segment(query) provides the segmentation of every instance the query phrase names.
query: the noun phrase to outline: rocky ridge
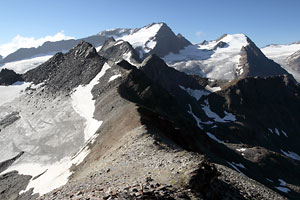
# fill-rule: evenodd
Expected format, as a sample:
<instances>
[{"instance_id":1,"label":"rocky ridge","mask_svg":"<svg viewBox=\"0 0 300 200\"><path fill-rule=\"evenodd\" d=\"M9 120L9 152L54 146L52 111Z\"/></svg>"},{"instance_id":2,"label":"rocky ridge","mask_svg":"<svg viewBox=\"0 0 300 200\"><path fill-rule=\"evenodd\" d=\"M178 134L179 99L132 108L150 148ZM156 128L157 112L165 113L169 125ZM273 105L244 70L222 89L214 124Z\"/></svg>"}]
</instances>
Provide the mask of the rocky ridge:
<instances>
[{"instance_id":1,"label":"rocky ridge","mask_svg":"<svg viewBox=\"0 0 300 200\"><path fill-rule=\"evenodd\" d=\"M99 56L94 48L86 42L81 42L66 54L59 53L42 65L24 74L24 80L43 85L38 91L27 91L40 96L61 92L67 99L78 85L87 85L103 68L104 62L110 66L91 91L95 102L94 119L104 121L97 131L95 141L88 143L89 152L82 163L71 166L72 173L67 184L39 198L44 199L88 198L93 199L105 198L144 199L259 199L297 199L299 195L299 162L285 155L281 151L300 153L295 141L299 139L297 133L298 128L299 86L286 76L267 78L247 78L233 81L215 91L209 85L210 80L185 74L169 67L156 55L149 55L138 68L125 61L117 63L110 59ZM8 182L14 184L14 181L2 181L0 187L4 187L1 197L25 199L37 198L27 193L16 196L25 186L23 185L11 191ZM287 120L293 122L289 127L279 122L283 113ZM282 184L279 179L286 180L284 187L290 192L283 192L275 188ZM263 112L259 121L253 111L259 110ZM286 95L278 96L276 92L277 88ZM102 54L105 55L110 48L103 48ZM32 178L25 176L26 181L19 181L24 184ZM122 52L122 47L118 45L116 52ZM110 40L108 44L114 44L116 41ZM59 95L52 97L58 101ZM8 174L0 176L7 179ZM15 121L7 126L12 127ZM279 143L284 139L286 143ZM282 105L287 100L288 104ZM3 131L8 131L6 126ZM23 179L20 174L19 180Z\"/></svg>"}]
</instances>

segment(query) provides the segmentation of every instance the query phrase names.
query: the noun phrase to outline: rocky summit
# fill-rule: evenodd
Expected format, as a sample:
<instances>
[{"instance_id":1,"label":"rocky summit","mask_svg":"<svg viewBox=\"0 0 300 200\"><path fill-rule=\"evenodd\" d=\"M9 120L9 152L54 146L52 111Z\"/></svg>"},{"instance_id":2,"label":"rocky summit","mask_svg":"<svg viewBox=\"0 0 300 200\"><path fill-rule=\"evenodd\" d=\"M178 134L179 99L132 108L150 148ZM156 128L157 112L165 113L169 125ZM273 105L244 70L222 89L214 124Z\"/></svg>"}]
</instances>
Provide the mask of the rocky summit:
<instances>
[{"instance_id":1,"label":"rocky summit","mask_svg":"<svg viewBox=\"0 0 300 200\"><path fill-rule=\"evenodd\" d=\"M0 199L16 199L20 200L41 199L225 199L300 199L300 149L298 143L300 139L300 87L295 78L279 65L265 56L248 37L242 34L230 35L226 34L214 41L205 41L200 44L192 44L180 34L176 35L165 23L154 23L138 29L117 29L101 32L95 38L107 38L98 46L81 40L66 52L58 52L45 62L20 74L8 69L1 69L0 77L0 101ZM215 58L221 56L220 60Z\"/></svg>"}]
</instances>

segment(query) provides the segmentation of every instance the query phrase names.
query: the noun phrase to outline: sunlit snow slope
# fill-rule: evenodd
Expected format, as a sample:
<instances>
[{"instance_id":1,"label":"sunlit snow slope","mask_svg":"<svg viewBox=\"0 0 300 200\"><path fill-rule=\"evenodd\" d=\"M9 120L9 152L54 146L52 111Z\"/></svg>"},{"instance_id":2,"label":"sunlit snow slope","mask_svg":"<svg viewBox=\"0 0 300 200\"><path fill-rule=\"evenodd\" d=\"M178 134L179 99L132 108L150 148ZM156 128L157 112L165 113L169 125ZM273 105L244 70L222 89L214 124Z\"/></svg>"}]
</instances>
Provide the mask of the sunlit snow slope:
<instances>
[{"instance_id":1,"label":"sunlit snow slope","mask_svg":"<svg viewBox=\"0 0 300 200\"><path fill-rule=\"evenodd\" d=\"M199 75L203 77L213 78L218 79L226 79L231 80L237 77L236 70L239 64L240 52L242 47L248 45L247 38L244 34L236 34L232 35L226 35L218 40L207 42L204 44L198 44L187 46L185 49L181 50L179 54L175 54L171 53L163 58L167 62L169 66L173 67L178 70L191 74Z\"/></svg>"}]
</instances>

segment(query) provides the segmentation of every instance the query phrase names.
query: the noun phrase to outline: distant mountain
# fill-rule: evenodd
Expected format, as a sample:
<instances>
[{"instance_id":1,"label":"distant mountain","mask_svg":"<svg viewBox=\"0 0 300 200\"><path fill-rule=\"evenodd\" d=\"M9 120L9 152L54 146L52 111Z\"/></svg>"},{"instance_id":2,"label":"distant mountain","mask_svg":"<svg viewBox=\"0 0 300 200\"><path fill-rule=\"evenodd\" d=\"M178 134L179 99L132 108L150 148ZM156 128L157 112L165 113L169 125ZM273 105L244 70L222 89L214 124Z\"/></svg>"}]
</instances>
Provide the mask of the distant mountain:
<instances>
[{"instance_id":1,"label":"distant mountain","mask_svg":"<svg viewBox=\"0 0 300 200\"><path fill-rule=\"evenodd\" d=\"M297 51L291 55L286 58L285 62L290 69L294 71L299 73L300 75L300 50L298 51Z\"/></svg>"},{"instance_id":2,"label":"distant mountain","mask_svg":"<svg viewBox=\"0 0 300 200\"><path fill-rule=\"evenodd\" d=\"M130 43L137 52L138 52L141 59L145 57L150 54L154 53L160 56L164 56L171 52L175 53L182 49L191 43L178 33L177 37L170 28L164 23L154 23L147 26L141 28L131 29L115 29L104 31L92 36L75 40L66 40L54 42L46 42L42 45L36 48L23 48L19 49L15 52L5 57L2 61L2 63L5 63L27 59L43 55L54 54L58 52L64 52L70 50L74 46L81 40L91 43L94 47L98 47L102 46L107 39L111 37L117 40L121 39Z\"/></svg>"},{"instance_id":3,"label":"distant mountain","mask_svg":"<svg viewBox=\"0 0 300 200\"><path fill-rule=\"evenodd\" d=\"M261 49L264 54L269 58L280 64L280 65L290 73L299 81L300 81L300 74L297 65L297 51L300 51L300 42L296 42L291 44L285 45L269 45ZM294 58L296 58L295 61L294 60L293 62Z\"/></svg>"},{"instance_id":4,"label":"distant mountain","mask_svg":"<svg viewBox=\"0 0 300 200\"><path fill-rule=\"evenodd\" d=\"M243 46L241 52L241 57L239 61L239 65L237 69L240 73L240 77L247 77L252 76L252 77L256 76L263 77L277 76L279 75L288 74L288 72L279 65L272 60L268 59L254 43L248 38L247 37L248 46L247 44L244 48Z\"/></svg>"},{"instance_id":5,"label":"distant mountain","mask_svg":"<svg viewBox=\"0 0 300 200\"><path fill-rule=\"evenodd\" d=\"M265 57L261 51L256 46L248 37L242 34L229 35L225 34L217 40L189 46L182 50L178 54L171 53L163 58L168 64L178 70L183 71L189 74L193 74L208 78L232 80L240 77L257 76L265 77L289 73L283 69L277 64Z\"/></svg>"}]
</instances>

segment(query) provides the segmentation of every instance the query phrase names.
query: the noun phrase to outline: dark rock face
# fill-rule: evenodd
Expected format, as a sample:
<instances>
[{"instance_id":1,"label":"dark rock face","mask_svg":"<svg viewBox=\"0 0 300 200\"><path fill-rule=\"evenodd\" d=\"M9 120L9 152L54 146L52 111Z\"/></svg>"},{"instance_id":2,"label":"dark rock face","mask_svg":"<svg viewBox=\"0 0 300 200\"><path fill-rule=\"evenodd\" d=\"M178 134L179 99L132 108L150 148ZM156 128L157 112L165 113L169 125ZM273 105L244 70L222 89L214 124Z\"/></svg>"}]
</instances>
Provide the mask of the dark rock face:
<instances>
[{"instance_id":1,"label":"dark rock face","mask_svg":"<svg viewBox=\"0 0 300 200\"><path fill-rule=\"evenodd\" d=\"M157 41L157 45L155 47L149 54L155 54L161 57L163 57L167 55L172 52L173 53L179 53L180 50L189 45L191 45L191 43L180 34L179 34L176 36L173 32L167 25L168 24L163 23L162 27L160 29L157 34L155 38L155 41Z\"/></svg>"},{"instance_id":2,"label":"dark rock face","mask_svg":"<svg viewBox=\"0 0 300 200\"><path fill-rule=\"evenodd\" d=\"M241 57L239 63L239 64L243 69L243 73L240 74L240 77L245 77L254 76L265 77L276 76L284 74L288 74L288 72L279 65L272 60L268 59L254 43L248 38L247 39L247 40L249 44L245 47L242 48L241 53Z\"/></svg>"},{"instance_id":3,"label":"dark rock face","mask_svg":"<svg viewBox=\"0 0 300 200\"><path fill-rule=\"evenodd\" d=\"M99 51L98 53L102 56L109 59L113 60L114 62L118 62L124 59L124 56L128 56L128 60L129 59L134 63L139 63L140 61L140 59L137 53L132 46L128 42L119 40L120 41L116 41L112 38L110 38L104 43L102 47Z\"/></svg>"},{"instance_id":4,"label":"dark rock face","mask_svg":"<svg viewBox=\"0 0 300 200\"><path fill-rule=\"evenodd\" d=\"M30 82L37 84L41 83L45 81L46 86L52 90L53 92L58 91L70 91L76 87L80 85L84 85L89 83L100 71L106 59L98 55L95 49L91 44L81 41L77 46L72 49L66 54L58 53L46 62L38 67L34 69L29 71L23 75L24 80Z\"/></svg>"},{"instance_id":5,"label":"dark rock face","mask_svg":"<svg viewBox=\"0 0 300 200\"><path fill-rule=\"evenodd\" d=\"M193 80L188 85L185 81L190 79L171 71L157 56L153 55L144 60L141 69L142 73L134 69L120 86L119 91L122 97L138 104L142 122L150 129L155 128L163 133L182 148L198 152L207 156L214 162L223 163L231 167L228 163L241 163L246 167L239 170L249 177L271 188L279 186L277 179L283 179L292 185L288 188L299 187L299 162L284 155L281 150L294 152L300 155L300 150L296 142L300 139L298 133L300 129L299 125L300 101L300 89L288 75L269 78L255 78L251 77L232 82L225 89L202 98L197 101L192 98L184 97L184 93L174 89L177 84L185 84L192 87ZM207 111L204 112L203 107L205 100L209 103L211 111L223 118L226 112L232 113L236 116L236 120L225 122L212 122L212 119L207 117ZM189 103L193 113L199 118L202 130L196 127L196 120L187 112ZM242 143L247 150L242 154L235 150L231 145ZM221 140L226 141L224 145L214 141L207 137L206 132L211 133ZM282 194L291 198L299 197L297 190ZM199 89L204 88L199 84L195 88ZM280 136L275 133L275 129L278 129ZM181 80L175 78L181 76ZM267 178L274 182L268 182ZM172 85L173 80L176 84ZM282 131L285 131L286 137ZM272 134L269 129L273 130Z\"/></svg>"},{"instance_id":6,"label":"dark rock face","mask_svg":"<svg viewBox=\"0 0 300 200\"><path fill-rule=\"evenodd\" d=\"M12 158L8 160L1 162L0 163L0 173L4 171L9 167L18 159L25 153L23 151L19 153L19 154Z\"/></svg>"},{"instance_id":7,"label":"dark rock face","mask_svg":"<svg viewBox=\"0 0 300 200\"><path fill-rule=\"evenodd\" d=\"M12 124L19 119L20 119L19 112L13 112L9 114L3 117L4 118L0 120L0 131L1 133L1 129L6 127Z\"/></svg>"},{"instance_id":8,"label":"dark rock face","mask_svg":"<svg viewBox=\"0 0 300 200\"><path fill-rule=\"evenodd\" d=\"M2 69L0 72L0 85L11 85L16 82L21 81L23 81L23 79L20 74L18 74L12 70L6 69Z\"/></svg>"}]
</instances>

